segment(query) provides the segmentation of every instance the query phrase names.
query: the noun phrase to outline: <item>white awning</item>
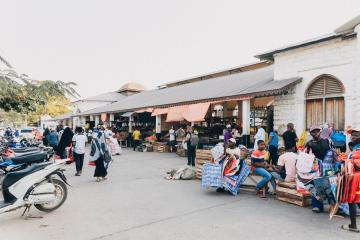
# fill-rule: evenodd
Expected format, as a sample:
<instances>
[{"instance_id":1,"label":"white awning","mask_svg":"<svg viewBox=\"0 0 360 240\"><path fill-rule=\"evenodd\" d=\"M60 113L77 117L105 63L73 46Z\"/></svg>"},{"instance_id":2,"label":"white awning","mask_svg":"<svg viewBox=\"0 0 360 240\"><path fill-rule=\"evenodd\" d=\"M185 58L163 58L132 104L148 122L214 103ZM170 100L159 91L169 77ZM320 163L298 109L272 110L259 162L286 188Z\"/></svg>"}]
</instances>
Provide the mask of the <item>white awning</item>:
<instances>
[{"instance_id":1,"label":"white awning","mask_svg":"<svg viewBox=\"0 0 360 240\"><path fill-rule=\"evenodd\" d=\"M133 112L127 112L123 114L122 113L122 117L130 117L135 113Z\"/></svg>"}]
</instances>

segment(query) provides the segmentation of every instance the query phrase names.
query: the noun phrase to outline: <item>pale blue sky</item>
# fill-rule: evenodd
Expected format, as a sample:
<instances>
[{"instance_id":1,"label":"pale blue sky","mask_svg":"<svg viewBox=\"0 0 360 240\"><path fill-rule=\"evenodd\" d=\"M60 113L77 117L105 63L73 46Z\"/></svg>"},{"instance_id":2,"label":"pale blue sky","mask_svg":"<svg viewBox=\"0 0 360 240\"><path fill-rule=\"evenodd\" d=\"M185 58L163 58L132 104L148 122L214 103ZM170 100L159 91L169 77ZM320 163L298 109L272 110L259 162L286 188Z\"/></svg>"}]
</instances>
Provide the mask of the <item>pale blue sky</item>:
<instances>
[{"instance_id":1,"label":"pale blue sky","mask_svg":"<svg viewBox=\"0 0 360 240\"><path fill-rule=\"evenodd\" d=\"M21 73L25 73L35 78L78 82L78 90L82 96L88 96L118 89L123 84L130 81L142 83L148 88L153 88L160 84L255 61L254 55L274 48L332 32L337 27L360 13L360 0L272 0L161 0L60 0L56 1L44 0L1 0L1 24L0 53Z\"/></svg>"}]
</instances>

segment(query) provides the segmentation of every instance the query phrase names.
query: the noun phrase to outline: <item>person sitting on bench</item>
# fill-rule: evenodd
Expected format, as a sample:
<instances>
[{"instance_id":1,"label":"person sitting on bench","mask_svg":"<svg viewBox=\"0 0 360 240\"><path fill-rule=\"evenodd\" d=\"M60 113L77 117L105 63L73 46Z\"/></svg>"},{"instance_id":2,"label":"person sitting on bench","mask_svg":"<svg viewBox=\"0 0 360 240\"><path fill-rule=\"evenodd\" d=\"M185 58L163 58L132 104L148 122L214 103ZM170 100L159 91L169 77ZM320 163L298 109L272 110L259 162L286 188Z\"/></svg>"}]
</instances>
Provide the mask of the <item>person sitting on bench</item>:
<instances>
[{"instance_id":1,"label":"person sitting on bench","mask_svg":"<svg viewBox=\"0 0 360 240\"><path fill-rule=\"evenodd\" d=\"M257 143L258 149L253 151L251 158L252 172L263 177L258 183L256 186L257 193L256 194L261 197L266 197L263 193L264 189L262 188L266 187L268 182L270 181L274 191L276 190L276 184L275 180L269 171L273 171L273 168L267 163L268 157L268 155L266 151L266 146L264 141L260 139Z\"/></svg>"},{"instance_id":2,"label":"person sitting on bench","mask_svg":"<svg viewBox=\"0 0 360 240\"><path fill-rule=\"evenodd\" d=\"M295 147L287 147L289 148L285 149L286 152L279 157L278 162L277 169L277 173L283 178L282 174L285 169L286 174L285 181L286 182L293 182L295 181L296 173L296 164L297 156L298 156L295 152ZM276 176L272 175L276 178Z\"/></svg>"}]
</instances>

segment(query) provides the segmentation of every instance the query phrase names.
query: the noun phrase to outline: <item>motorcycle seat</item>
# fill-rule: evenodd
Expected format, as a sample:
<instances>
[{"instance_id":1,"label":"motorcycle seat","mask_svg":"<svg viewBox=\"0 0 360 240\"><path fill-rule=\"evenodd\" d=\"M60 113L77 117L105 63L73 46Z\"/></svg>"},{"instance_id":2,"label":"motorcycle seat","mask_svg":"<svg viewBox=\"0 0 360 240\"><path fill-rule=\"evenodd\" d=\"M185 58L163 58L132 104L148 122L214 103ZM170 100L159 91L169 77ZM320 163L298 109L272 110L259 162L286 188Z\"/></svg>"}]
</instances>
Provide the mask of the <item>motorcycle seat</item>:
<instances>
[{"instance_id":1,"label":"motorcycle seat","mask_svg":"<svg viewBox=\"0 0 360 240\"><path fill-rule=\"evenodd\" d=\"M15 154L15 157L19 157L27 155L36 154L34 153L38 153L42 152L38 149L36 150L25 152L17 152L13 153Z\"/></svg>"},{"instance_id":2,"label":"motorcycle seat","mask_svg":"<svg viewBox=\"0 0 360 240\"><path fill-rule=\"evenodd\" d=\"M14 164L26 164L37 163L41 162L45 160L47 156L47 154L43 152L37 152L33 153L30 153L25 155L19 156L12 158L11 159Z\"/></svg>"},{"instance_id":3,"label":"motorcycle seat","mask_svg":"<svg viewBox=\"0 0 360 240\"><path fill-rule=\"evenodd\" d=\"M12 150L16 153L23 153L30 152L39 151L39 148L33 147L30 147L26 148L16 148Z\"/></svg>"},{"instance_id":4,"label":"motorcycle seat","mask_svg":"<svg viewBox=\"0 0 360 240\"><path fill-rule=\"evenodd\" d=\"M47 163L36 164L29 167L23 170L12 172L8 173L3 180L2 187L4 189L6 189L10 187L10 186L18 181L23 178L35 172L45 168L47 166L51 164L53 164L49 162L45 162Z\"/></svg>"}]
</instances>

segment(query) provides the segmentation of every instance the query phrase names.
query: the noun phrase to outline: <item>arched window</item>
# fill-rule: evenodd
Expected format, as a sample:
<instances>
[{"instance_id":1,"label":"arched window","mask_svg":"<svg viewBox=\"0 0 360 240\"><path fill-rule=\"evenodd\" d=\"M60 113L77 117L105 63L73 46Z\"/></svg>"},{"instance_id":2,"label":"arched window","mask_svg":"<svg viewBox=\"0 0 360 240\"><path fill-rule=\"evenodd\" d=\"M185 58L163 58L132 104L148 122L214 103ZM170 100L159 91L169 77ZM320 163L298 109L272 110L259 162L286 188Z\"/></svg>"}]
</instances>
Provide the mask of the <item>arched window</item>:
<instances>
[{"instance_id":1,"label":"arched window","mask_svg":"<svg viewBox=\"0 0 360 240\"><path fill-rule=\"evenodd\" d=\"M345 118L345 110L343 94L344 94L344 89L343 85L339 80L334 77L330 75L321 75L312 81L306 92L306 120L308 128L314 125L320 126L325 123L334 124L334 127L338 130L344 130Z\"/></svg>"}]
</instances>

